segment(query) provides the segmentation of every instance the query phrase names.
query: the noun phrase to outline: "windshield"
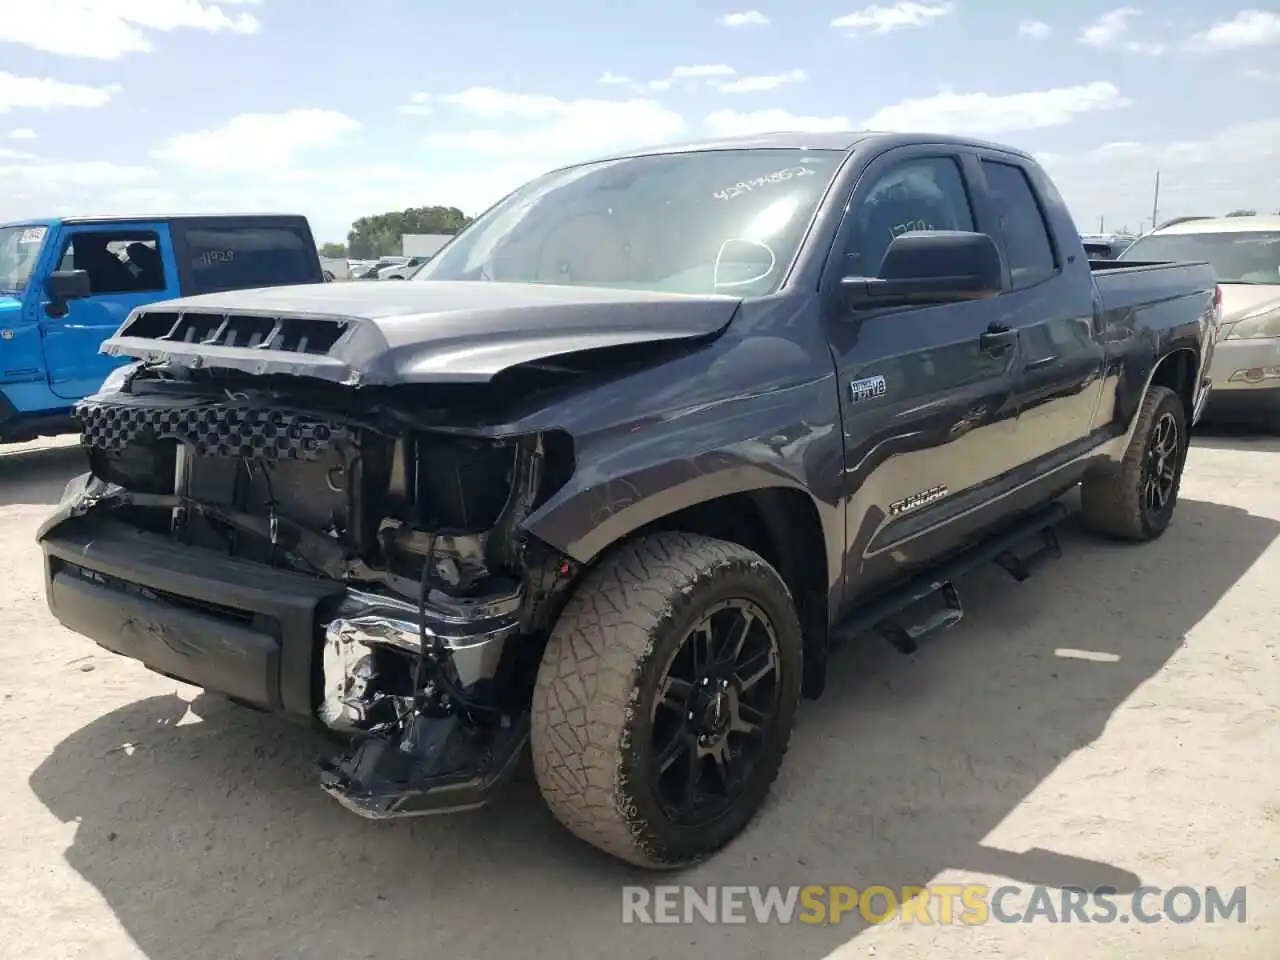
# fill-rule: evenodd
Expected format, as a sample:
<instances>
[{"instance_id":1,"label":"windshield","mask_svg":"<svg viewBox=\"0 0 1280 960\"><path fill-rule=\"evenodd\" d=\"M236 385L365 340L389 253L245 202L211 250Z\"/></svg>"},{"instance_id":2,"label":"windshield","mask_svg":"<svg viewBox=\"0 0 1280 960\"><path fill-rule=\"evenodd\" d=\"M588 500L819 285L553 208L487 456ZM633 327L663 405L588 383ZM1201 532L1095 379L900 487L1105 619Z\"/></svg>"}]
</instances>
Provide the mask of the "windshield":
<instances>
[{"instance_id":1,"label":"windshield","mask_svg":"<svg viewBox=\"0 0 1280 960\"><path fill-rule=\"evenodd\" d=\"M1280 231L1267 232L1257 231L1151 236L1137 240L1118 258L1123 261L1208 261L1214 269L1220 283L1280 285Z\"/></svg>"},{"instance_id":2,"label":"windshield","mask_svg":"<svg viewBox=\"0 0 1280 960\"><path fill-rule=\"evenodd\" d=\"M0 290L11 292L20 292L24 290L38 258L47 230L45 226L17 226L0 228Z\"/></svg>"},{"instance_id":3,"label":"windshield","mask_svg":"<svg viewBox=\"0 0 1280 960\"><path fill-rule=\"evenodd\" d=\"M700 294L764 295L778 289L818 205L844 156L844 152L761 149L664 154L600 162L553 172L525 185L475 221L412 277L414 281L465 280L582 285Z\"/></svg>"}]
</instances>

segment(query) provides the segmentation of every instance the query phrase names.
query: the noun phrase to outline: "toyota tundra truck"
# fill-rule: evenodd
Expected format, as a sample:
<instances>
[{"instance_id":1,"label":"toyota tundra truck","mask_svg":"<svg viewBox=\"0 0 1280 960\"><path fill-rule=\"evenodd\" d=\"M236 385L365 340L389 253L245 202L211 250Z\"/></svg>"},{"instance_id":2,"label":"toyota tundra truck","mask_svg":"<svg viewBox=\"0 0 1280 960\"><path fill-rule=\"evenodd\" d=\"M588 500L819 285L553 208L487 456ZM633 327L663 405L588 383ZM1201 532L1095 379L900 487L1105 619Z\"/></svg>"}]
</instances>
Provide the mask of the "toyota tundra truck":
<instances>
[{"instance_id":1,"label":"toyota tundra truck","mask_svg":"<svg viewBox=\"0 0 1280 960\"><path fill-rule=\"evenodd\" d=\"M334 753L317 771L318 786L359 816L380 819L482 807L527 750L545 802L570 832L621 859L649 868L673 868L709 856L745 829L779 774L799 702L823 693L829 653L846 637L877 631L904 652L961 618L960 575L992 561L1020 580L1060 549L1054 530L1076 485L1086 525L1107 537L1149 542L1172 522L1190 431L1204 406L1220 306L1214 273L1206 263L1090 263L1059 191L1028 153L945 135L778 133L639 151L549 172L498 202L406 283L309 285L196 296L138 307L102 348L123 364L76 411L88 464L40 530L49 607L64 626L159 673L267 711L299 717L333 735Z\"/></svg>"}]
</instances>

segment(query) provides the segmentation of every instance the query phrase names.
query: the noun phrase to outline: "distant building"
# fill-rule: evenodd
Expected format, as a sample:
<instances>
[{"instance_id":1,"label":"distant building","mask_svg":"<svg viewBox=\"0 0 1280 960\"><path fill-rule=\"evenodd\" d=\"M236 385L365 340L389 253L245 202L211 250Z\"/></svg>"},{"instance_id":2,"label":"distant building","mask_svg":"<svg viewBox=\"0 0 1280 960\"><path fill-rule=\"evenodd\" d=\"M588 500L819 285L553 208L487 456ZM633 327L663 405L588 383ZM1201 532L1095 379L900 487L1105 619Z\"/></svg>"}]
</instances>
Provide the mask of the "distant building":
<instances>
[{"instance_id":1,"label":"distant building","mask_svg":"<svg viewBox=\"0 0 1280 960\"><path fill-rule=\"evenodd\" d=\"M453 235L423 234L404 234L401 239L401 255L407 257L432 257L448 242L453 239Z\"/></svg>"}]
</instances>

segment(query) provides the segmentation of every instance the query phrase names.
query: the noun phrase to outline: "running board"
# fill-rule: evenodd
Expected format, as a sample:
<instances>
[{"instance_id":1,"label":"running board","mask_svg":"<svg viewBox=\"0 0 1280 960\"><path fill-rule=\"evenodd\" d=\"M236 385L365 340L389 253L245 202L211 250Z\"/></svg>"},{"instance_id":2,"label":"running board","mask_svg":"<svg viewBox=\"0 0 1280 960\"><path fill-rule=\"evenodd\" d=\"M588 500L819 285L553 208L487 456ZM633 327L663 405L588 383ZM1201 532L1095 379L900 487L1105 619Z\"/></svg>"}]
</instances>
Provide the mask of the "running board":
<instances>
[{"instance_id":1,"label":"running board","mask_svg":"<svg viewBox=\"0 0 1280 960\"><path fill-rule=\"evenodd\" d=\"M925 636L953 626L963 618L963 606L954 581L978 567L994 561L1019 582L1026 580L1044 560L1061 555L1061 546L1054 527L1069 514L1062 502L1056 502L1021 520L1009 529L976 544L939 566L880 596L857 610L836 628L837 635L849 637L870 631L879 632L897 649L906 654L914 653Z\"/></svg>"}]
</instances>

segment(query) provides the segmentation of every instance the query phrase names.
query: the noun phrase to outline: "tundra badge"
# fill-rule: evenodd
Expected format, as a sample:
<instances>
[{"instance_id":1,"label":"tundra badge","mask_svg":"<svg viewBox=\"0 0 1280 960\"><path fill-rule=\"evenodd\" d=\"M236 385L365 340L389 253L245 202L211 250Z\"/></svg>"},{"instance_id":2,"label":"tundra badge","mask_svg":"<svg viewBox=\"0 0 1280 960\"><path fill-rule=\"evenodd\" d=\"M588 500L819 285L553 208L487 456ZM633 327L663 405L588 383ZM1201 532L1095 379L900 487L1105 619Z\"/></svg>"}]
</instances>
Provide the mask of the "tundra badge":
<instances>
[{"instance_id":1,"label":"tundra badge","mask_svg":"<svg viewBox=\"0 0 1280 960\"><path fill-rule=\"evenodd\" d=\"M890 517L900 515L946 497L949 489L944 485L938 485L933 487L920 491L900 500L893 502L889 505L889 513Z\"/></svg>"},{"instance_id":2,"label":"tundra badge","mask_svg":"<svg viewBox=\"0 0 1280 960\"><path fill-rule=\"evenodd\" d=\"M850 381L851 401L855 403L883 396L887 393L887 384L884 376L876 374L876 376Z\"/></svg>"}]
</instances>

